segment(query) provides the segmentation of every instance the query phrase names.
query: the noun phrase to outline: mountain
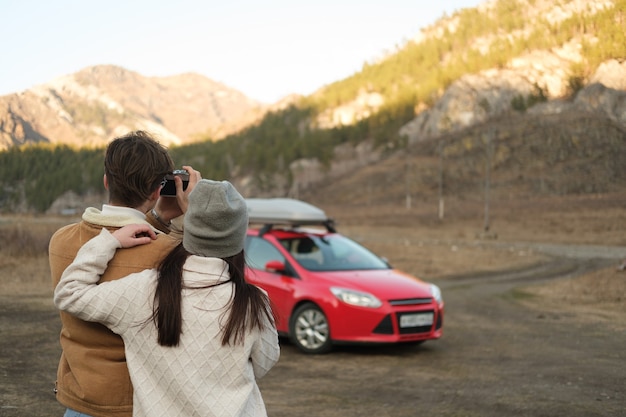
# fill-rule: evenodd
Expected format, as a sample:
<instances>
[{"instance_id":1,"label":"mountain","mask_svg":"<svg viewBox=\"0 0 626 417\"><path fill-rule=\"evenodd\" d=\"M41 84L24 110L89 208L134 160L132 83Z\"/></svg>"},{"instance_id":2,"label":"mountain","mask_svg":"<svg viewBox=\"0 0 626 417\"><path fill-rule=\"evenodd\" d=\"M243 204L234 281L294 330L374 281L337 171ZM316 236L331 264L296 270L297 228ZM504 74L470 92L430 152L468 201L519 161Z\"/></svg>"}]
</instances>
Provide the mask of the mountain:
<instances>
[{"instance_id":1,"label":"mountain","mask_svg":"<svg viewBox=\"0 0 626 417\"><path fill-rule=\"evenodd\" d=\"M0 97L0 149L31 143L67 144L77 147L105 145L113 137L131 130L140 129L154 132L165 145L180 145L208 137L218 139L238 130L261 117L266 110L265 106L247 97L242 93L198 74L189 73L168 77L146 77L118 66L102 65L88 68L25 91Z\"/></svg>"}]
</instances>

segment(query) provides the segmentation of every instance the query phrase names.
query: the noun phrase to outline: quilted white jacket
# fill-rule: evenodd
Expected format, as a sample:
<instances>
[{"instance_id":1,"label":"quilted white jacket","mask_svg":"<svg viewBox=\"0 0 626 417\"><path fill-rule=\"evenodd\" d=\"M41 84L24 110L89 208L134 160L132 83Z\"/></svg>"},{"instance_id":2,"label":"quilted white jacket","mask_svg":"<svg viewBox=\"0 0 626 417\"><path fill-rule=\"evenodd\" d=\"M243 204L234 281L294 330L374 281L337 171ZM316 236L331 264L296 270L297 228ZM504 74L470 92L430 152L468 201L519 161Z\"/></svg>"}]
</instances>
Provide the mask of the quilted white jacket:
<instances>
[{"instance_id":1,"label":"quilted white jacket","mask_svg":"<svg viewBox=\"0 0 626 417\"><path fill-rule=\"evenodd\" d=\"M104 228L99 236L92 239L81 248L75 260L65 271L54 295L55 306L84 320L103 323L124 339L129 371L134 388L134 400L133 415L138 417L173 416L267 416L265 406L255 379L263 377L279 359L278 335L273 323L268 323L264 332L255 331L247 334L243 345L221 346L220 323L226 319L225 311L235 287L229 283L205 289L183 289L183 330L179 347L166 347L158 345L156 327L150 320L157 276L156 270L146 270L115 281L96 284L120 243ZM185 287L205 286L228 280L228 267L222 259L190 256L184 265L183 278Z\"/></svg>"}]
</instances>

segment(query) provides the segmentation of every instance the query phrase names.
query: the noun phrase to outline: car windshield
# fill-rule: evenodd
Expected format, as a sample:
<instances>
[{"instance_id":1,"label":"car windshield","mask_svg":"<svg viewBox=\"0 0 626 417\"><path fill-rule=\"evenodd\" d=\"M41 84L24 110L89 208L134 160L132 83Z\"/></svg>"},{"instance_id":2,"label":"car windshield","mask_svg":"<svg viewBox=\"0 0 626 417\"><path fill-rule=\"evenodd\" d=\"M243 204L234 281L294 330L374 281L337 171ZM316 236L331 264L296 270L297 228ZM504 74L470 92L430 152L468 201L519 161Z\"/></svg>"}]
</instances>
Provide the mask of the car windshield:
<instances>
[{"instance_id":1,"label":"car windshield","mask_svg":"<svg viewBox=\"0 0 626 417\"><path fill-rule=\"evenodd\" d=\"M294 238L280 240L281 245L285 248L302 267L312 271L370 270L377 269L389 269L389 265L385 261L357 243L343 236L336 234L322 236L310 235Z\"/></svg>"}]
</instances>

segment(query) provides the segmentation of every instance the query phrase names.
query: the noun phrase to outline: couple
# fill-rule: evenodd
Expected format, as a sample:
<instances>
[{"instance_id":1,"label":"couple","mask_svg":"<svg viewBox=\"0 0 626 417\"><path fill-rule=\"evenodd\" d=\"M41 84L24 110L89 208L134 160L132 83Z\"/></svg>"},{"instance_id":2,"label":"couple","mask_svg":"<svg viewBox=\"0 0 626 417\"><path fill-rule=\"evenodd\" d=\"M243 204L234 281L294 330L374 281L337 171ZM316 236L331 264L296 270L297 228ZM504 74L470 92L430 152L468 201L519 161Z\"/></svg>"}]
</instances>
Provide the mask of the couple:
<instances>
[{"instance_id":1,"label":"couple","mask_svg":"<svg viewBox=\"0 0 626 417\"><path fill-rule=\"evenodd\" d=\"M51 270L55 288L55 303L62 311L61 343L63 350L57 375L56 397L67 409L65 416L250 416L267 415L256 380L261 377L277 362L279 355L278 339L266 293L244 281L243 245L248 221L245 201L230 183L200 179L200 173L187 166L190 176L188 188L184 191L180 179L176 179L177 197L159 197L162 180L174 167L166 150L145 132L132 132L111 142L106 151L104 183L109 192L109 202L100 210L87 208L81 222L61 228L51 239L49 253ZM170 232L171 220L184 214L182 240Z\"/></svg>"}]
</instances>

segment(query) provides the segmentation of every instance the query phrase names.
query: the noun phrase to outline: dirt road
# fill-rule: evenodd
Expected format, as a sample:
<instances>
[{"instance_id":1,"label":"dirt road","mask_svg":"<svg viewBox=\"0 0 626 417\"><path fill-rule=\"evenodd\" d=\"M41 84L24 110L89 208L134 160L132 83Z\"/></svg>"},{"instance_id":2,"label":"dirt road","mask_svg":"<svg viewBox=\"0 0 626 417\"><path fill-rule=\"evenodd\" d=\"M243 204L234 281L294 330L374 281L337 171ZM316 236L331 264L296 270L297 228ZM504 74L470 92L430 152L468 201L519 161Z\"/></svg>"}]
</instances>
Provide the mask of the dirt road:
<instances>
[{"instance_id":1,"label":"dirt road","mask_svg":"<svg viewBox=\"0 0 626 417\"><path fill-rule=\"evenodd\" d=\"M556 311L550 306L534 305L530 307L521 302L526 296L514 289L528 282L538 282L583 272L610 264L610 260L557 258L551 262L535 268L489 275L460 276L439 281L446 298L445 335L441 340L417 346L342 348L325 357L302 356L288 345L283 350L281 361L261 385L273 417L304 415L326 416L416 416L421 415L478 417L525 416L614 417L626 415L626 330L598 317L581 317L578 312Z\"/></svg>"},{"instance_id":2,"label":"dirt road","mask_svg":"<svg viewBox=\"0 0 626 417\"><path fill-rule=\"evenodd\" d=\"M391 416L396 417L426 415L445 417L533 416L608 417L626 416L626 320L624 312L559 305L526 290L526 285L566 279L601 268L614 266L624 248L587 248L549 245L542 249L548 256L538 264L507 271L450 275L434 280L442 288L446 304L445 331L442 339L414 346L339 347L326 356L306 356L285 342L279 363L260 383L270 417L317 416L322 417ZM0 299L0 417L23 417L62 416L63 408L56 403L52 390L59 350L58 341L59 320L50 300L50 291L46 289L36 293L18 295L2 293Z\"/></svg>"}]
</instances>

